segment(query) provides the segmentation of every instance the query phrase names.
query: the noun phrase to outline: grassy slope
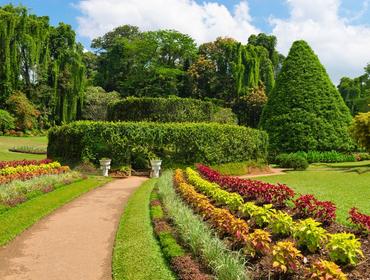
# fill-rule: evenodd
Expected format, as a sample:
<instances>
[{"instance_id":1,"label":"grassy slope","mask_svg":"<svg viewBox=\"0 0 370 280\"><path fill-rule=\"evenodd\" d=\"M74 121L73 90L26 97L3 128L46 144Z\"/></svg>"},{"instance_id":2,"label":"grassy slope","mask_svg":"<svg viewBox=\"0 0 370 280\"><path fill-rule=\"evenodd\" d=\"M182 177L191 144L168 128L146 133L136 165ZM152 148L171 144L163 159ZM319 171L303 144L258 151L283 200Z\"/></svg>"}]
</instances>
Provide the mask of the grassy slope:
<instances>
[{"instance_id":1,"label":"grassy slope","mask_svg":"<svg viewBox=\"0 0 370 280\"><path fill-rule=\"evenodd\" d=\"M334 168L327 170L319 170L315 167L305 171L289 172L285 175L258 178L258 180L274 183L284 183L291 187L296 191L302 194L313 194L321 200L329 200L333 202L337 205L337 215L340 222L345 223L347 216L348 210L353 207L357 207L366 214L370 214L370 205L369 201L370 195L370 172L359 174L350 170L345 170ZM347 166L348 164L334 164L334 166L339 167ZM351 168L355 167L355 164L349 164Z\"/></svg>"},{"instance_id":2,"label":"grassy slope","mask_svg":"<svg viewBox=\"0 0 370 280\"><path fill-rule=\"evenodd\" d=\"M45 155L36 155L20 153L9 152L8 149L17 146L47 146L47 136L41 137L16 137L0 136L0 161L11 160L34 159L41 159L45 158Z\"/></svg>"},{"instance_id":3,"label":"grassy slope","mask_svg":"<svg viewBox=\"0 0 370 280\"><path fill-rule=\"evenodd\" d=\"M126 206L120 224L117 234L113 256L113 278L116 280L145 280L149 279L164 280L172 280L176 279L171 272L164 259L159 246L153 234L149 211L149 198L152 190L155 184L156 180L149 180L142 185L132 196Z\"/></svg>"},{"instance_id":4,"label":"grassy slope","mask_svg":"<svg viewBox=\"0 0 370 280\"><path fill-rule=\"evenodd\" d=\"M41 196L37 197L7 211L0 216L0 247L10 241L16 236L42 218L50 213L54 210L86 192L104 184L110 180L102 177L90 177L88 179L71 184L64 187L61 187L54 191Z\"/></svg>"}]
</instances>

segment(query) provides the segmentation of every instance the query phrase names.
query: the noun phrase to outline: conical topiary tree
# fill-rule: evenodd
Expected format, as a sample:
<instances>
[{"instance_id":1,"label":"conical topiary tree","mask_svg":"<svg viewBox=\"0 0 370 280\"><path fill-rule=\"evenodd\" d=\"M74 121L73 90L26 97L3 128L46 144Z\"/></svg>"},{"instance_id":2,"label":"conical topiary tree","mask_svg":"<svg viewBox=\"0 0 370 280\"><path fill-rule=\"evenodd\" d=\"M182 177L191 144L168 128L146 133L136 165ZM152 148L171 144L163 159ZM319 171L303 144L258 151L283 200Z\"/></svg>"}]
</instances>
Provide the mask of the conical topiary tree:
<instances>
[{"instance_id":1,"label":"conical topiary tree","mask_svg":"<svg viewBox=\"0 0 370 280\"><path fill-rule=\"evenodd\" d=\"M270 150L275 153L282 152L287 152L315 150L322 151L336 150L343 151L350 150L353 144L348 132L348 128L351 122L351 115L341 96L331 81L325 69L308 44L304 41L296 41L291 48L289 54L284 63L275 87L264 109L261 119L260 126L269 133L270 141Z\"/></svg>"}]
</instances>

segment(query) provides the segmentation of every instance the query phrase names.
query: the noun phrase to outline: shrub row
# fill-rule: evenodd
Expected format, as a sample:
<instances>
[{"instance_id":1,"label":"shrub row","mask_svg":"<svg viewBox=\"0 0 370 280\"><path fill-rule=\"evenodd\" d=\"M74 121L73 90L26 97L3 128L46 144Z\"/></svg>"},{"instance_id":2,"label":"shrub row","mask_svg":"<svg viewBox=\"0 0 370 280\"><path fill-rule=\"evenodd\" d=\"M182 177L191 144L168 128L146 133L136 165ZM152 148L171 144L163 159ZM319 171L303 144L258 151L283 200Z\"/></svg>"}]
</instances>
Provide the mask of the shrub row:
<instances>
[{"instance_id":1,"label":"shrub row","mask_svg":"<svg viewBox=\"0 0 370 280\"><path fill-rule=\"evenodd\" d=\"M306 152L301 151L297 152L288 154L280 154L276 159L276 163L281 164L283 164L282 160L288 157L290 157L295 158L300 157L304 159L309 163L325 163L348 162L352 162L356 161L356 155L354 154L346 154L335 151L328 151L324 152L318 151L310 151ZM358 157L360 160L361 158L366 158L366 153L360 153Z\"/></svg>"},{"instance_id":2,"label":"shrub row","mask_svg":"<svg viewBox=\"0 0 370 280\"><path fill-rule=\"evenodd\" d=\"M230 108L223 108L218 106L211 102L188 98L154 98L146 97L142 98L134 97L130 97L121 101L111 104L108 109L108 120L113 121L133 121L140 122L144 121L151 122L214 122L232 124L236 124L237 120L236 116Z\"/></svg>"},{"instance_id":3,"label":"shrub row","mask_svg":"<svg viewBox=\"0 0 370 280\"><path fill-rule=\"evenodd\" d=\"M295 194L293 190L285 185L279 184L275 185L259 181L242 179L236 177L224 176L218 172L204 165L198 164L197 168L202 175L207 179L212 182L216 183L228 190L234 192L238 193L244 198L248 200L255 200L258 202L267 203L271 203L275 205L282 205L288 200L294 197Z\"/></svg>"},{"instance_id":4,"label":"shrub row","mask_svg":"<svg viewBox=\"0 0 370 280\"><path fill-rule=\"evenodd\" d=\"M247 275L247 271L245 267L245 259L240 252L230 251L225 244L208 225L203 222L202 217L193 213L193 212L176 193L173 182L173 171L167 170L162 174L157 183L159 194L169 218L172 220L182 241L187 245L194 255L198 256L201 260L213 273L218 280L236 280L234 279L244 280L251 279Z\"/></svg>"},{"instance_id":5,"label":"shrub row","mask_svg":"<svg viewBox=\"0 0 370 280\"><path fill-rule=\"evenodd\" d=\"M137 151L146 151L150 154L154 154L167 162L188 163L192 164L196 162L216 163L231 162L247 160L265 160L267 153L268 138L265 132L250 128L233 125L210 124L170 123L165 124L155 123L125 123L95 122L83 121L52 128L49 132L48 157L66 162L75 163L87 160L96 161L103 157L111 157L113 165L122 165L131 163L135 160L134 156Z\"/></svg>"},{"instance_id":6,"label":"shrub row","mask_svg":"<svg viewBox=\"0 0 370 280\"><path fill-rule=\"evenodd\" d=\"M206 274L201 272L199 264L189 255L187 255L184 249L177 241L172 228L167 222L165 216L163 207L161 203L155 190L151 194L150 207L151 217L155 235L156 235L158 239L163 253L180 280L211 280L211 277Z\"/></svg>"}]
</instances>

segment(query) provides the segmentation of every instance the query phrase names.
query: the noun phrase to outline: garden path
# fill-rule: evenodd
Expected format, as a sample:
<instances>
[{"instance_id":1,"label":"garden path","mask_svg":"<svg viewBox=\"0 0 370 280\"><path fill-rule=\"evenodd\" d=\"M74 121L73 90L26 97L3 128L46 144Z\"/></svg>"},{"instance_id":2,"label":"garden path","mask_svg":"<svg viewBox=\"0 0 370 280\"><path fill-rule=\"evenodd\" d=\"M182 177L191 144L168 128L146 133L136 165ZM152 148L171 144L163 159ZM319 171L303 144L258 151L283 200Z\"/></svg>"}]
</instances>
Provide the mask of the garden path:
<instances>
[{"instance_id":1,"label":"garden path","mask_svg":"<svg viewBox=\"0 0 370 280\"><path fill-rule=\"evenodd\" d=\"M140 177L131 177L127 179L115 180L80 197L55 211L23 233L5 247L0 248L0 280L7 280L83 280L111 280L111 261L115 235L122 212L122 207L127 201L132 192L147 179Z\"/></svg>"}]
</instances>

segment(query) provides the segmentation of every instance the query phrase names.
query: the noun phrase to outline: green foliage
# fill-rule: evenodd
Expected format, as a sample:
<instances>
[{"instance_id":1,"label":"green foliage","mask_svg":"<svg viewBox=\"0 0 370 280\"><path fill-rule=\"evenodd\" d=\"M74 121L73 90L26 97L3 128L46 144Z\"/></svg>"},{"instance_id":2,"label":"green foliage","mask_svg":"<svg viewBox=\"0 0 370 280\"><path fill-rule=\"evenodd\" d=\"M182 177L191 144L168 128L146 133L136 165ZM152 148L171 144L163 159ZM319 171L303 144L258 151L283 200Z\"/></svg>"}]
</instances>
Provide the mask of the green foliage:
<instances>
[{"instance_id":1,"label":"green foliage","mask_svg":"<svg viewBox=\"0 0 370 280\"><path fill-rule=\"evenodd\" d=\"M292 168L295 170L303 170L307 169L309 165L306 159L302 156L296 153L291 153L289 154L281 154L276 157L276 163L280 166L278 167L287 168Z\"/></svg>"},{"instance_id":2,"label":"green foliage","mask_svg":"<svg viewBox=\"0 0 370 280\"><path fill-rule=\"evenodd\" d=\"M108 157L112 159L112 164L118 165L127 164L130 160L132 150L138 148L144 148L167 162L190 163L201 162L218 163L231 162L248 159L254 160L259 159L266 159L267 137L264 132L249 128L232 125L211 124L169 123L164 124L158 123L126 123L94 122L84 121L53 128L49 131L48 157L57 158L63 161L80 162L87 159L96 162L99 158Z\"/></svg>"},{"instance_id":3,"label":"green foliage","mask_svg":"<svg viewBox=\"0 0 370 280\"><path fill-rule=\"evenodd\" d=\"M249 218L256 223L256 225L262 228L263 227L270 223L272 218L275 213L275 210L273 209L271 204L266 204L262 206L258 206L253 202L248 202L240 206L239 210L245 217Z\"/></svg>"},{"instance_id":4,"label":"green foliage","mask_svg":"<svg viewBox=\"0 0 370 280\"><path fill-rule=\"evenodd\" d=\"M33 129L36 125L36 118L39 113L35 108L33 104L27 99L26 95L21 92L15 92L7 99L6 103L9 108L9 111L12 112L16 119L16 125L18 129L23 130L28 130Z\"/></svg>"},{"instance_id":5,"label":"green foliage","mask_svg":"<svg viewBox=\"0 0 370 280\"><path fill-rule=\"evenodd\" d=\"M83 46L75 42L75 34L69 25L61 23L56 27L50 26L48 17L39 17L28 13L28 9L22 6L15 7L11 5L0 7L0 53L0 104L4 104L14 91L23 91L40 112L40 126L46 126L76 119L80 112L85 76L82 60Z\"/></svg>"},{"instance_id":6,"label":"green foliage","mask_svg":"<svg viewBox=\"0 0 370 280\"><path fill-rule=\"evenodd\" d=\"M297 242L298 246L305 248L307 248L310 252L314 253L315 252L322 247L323 243L327 240L327 235L326 230L321 227L321 223L317 222L310 218L309 218L296 223L293 229L293 235Z\"/></svg>"},{"instance_id":7,"label":"green foliage","mask_svg":"<svg viewBox=\"0 0 370 280\"><path fill-rule=\"evenodd\" d=\"M0 109L0 131L8 130L16 128L15 127L15 119L11 116L9 112Z\"/></svg>"},{"instance_id":8,"label":"green foliage","mask_svg":"<svg viewBox=\"0 0 370 280\"><path fill-rule=\"evenodd\" d=\"M335 151L328 151L324 152L318 151L312 151L304 152L300 151L295 153L291 153L288 155L293 155L302 157L310 163L326 163L347 162L352 162L356 161L356 159L355 155L342 153Z\"/></svg>"},{"instance_id":9,"label":"green foliage","mask_svg":"<svg viewBox=\"0 0 370 280\"><path fill-rule=\"evenodd\" d=\"M160 219L164 217L164 214L161 206L152 206L150 210L151 215L152 219Z\"/></svg>"},{"instance_id":10,"label":"green foliage","mask_svg":"<svg viewBox=\"0 0 370 280\"><path fill-rule=\"evenodd\" d=\"M269 226L273 234L275 234L283 236L287 236L291 234L293 226L293 218L288 214L282 211L277 211L277 212L273 214L271 220L269 224Z\"/></svg>"},{"instance_id":11,"label":"green foliage","mask_svg":"<svg viewBox=\"0 0 370 280\"><path fill-rule=\"evenodd\" d=\"M335 234L330 234L329 242L327 243L326 248L329 252L329 256L333 261L338 262L342 264L348 264L355 265L359 262L360 258L364 256L361 249L361 245L360 241L356 238L354 234L348 233L337 233Z\"/></svg>"},{"instance_id":12,"label":"green foliage","mask_svg":"<svg viewBox=\"0 0 370 280\"><path fill-rule=\"evenodd\" d=\"M368 151L370 152L370 112L366 113L361 113L355 117L352 125L350 129L351 129L351 133L353 137L358 143L359 145L363 147Z\"/></svg>"},{"instance_id":13,"label":"green foliage","mask_svg":"<svg viewBox=\"0 0 370 280\"><path fill-rule=\"evenodd\" d=\"M171 259L175 257L177 257L185 255L185 253L181 246L177 243L176 239L173 237L171 233L167 232L162 232L158 234L159 239L162 249L162 251L166 257L166 258Z\"/></svg>"},{"instance_id":14,"label":"green foliage","mask_svg":"<svg viewBox=\"0 0 370 280\"><path fill-rule=\"evenodd\" d=\"M84 99L84 105L82 111L82 119L86 120L105 121L108 119L108 105L112 103L120 101L120 95L116 92L105 92L105 90L100 87L88 87L85 92Z\"/></svg>"},{"instance_id":15,"label":"green foliage","mask_svg":"<svg viewBox=\"0 0 370 280\"><path fill-rule=\"evenodd\" d=\"M309 150L328 151L332 150L347 151L353 149L353 144L348 133L348 127L351 121L351 115L341 96L335 88L324 68L317 57L305 41L297 41L293 45L279 75L274 91L269 95L269 99L264 109L261 120L261 127L269 133L270 141L270 150L275 153L282 152L309 151Z\"/></svg>"},{"instance_id":16,"label":"green foliage","mask_svg":"<svg viewBox=\"0 0 370 280\"><path fill-rule=\"evenodd\" d=\"M108 115L108 119L112 121L140 121L163 122L216 122L234 124L237 122L236 117L230 109L219 107L210 102L187 98L178 98L174 97L170 98L148 98L150 97L140 98L130 97L113 104L109 107Z\"/></svg>"}]
</instances>

